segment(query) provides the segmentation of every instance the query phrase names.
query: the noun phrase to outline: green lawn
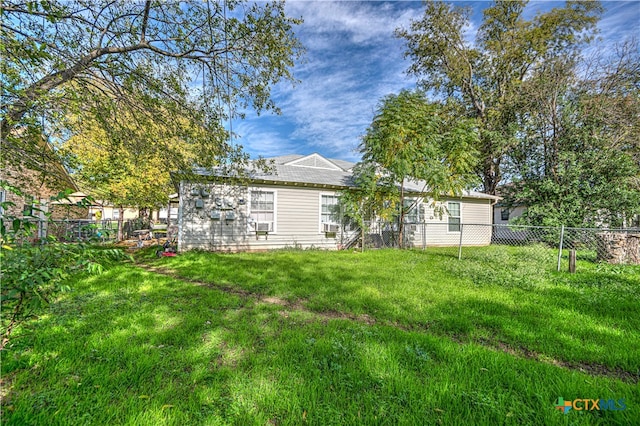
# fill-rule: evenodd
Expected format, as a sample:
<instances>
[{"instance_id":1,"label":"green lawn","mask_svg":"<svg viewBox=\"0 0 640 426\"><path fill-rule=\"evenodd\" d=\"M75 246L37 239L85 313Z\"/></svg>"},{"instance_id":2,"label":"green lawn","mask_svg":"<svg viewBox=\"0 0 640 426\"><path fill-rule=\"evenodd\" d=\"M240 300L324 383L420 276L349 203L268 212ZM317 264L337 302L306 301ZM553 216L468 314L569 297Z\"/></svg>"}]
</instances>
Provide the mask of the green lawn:
<instances>
[{"instance_id":1,"label":"green lawn","mask_svg":"<svg viewBox=\"0 0 640 426\"><path fill-rule=\"evenodd\" d=\"M253 254L186 253L175 258L138 257L145 265L120 265L99 276L83 277L71 282L73 290L52 304L50 312L19 330L10 347L2 353L3 405L2 421L6 424L128 424L132 425L303 424L638 424L640 405L640 267L618 267L579 262L579 274L555 273L554 263L540 257L537 250L496 246L466 250L461 262L451 250L346 252L287 251ZM625 410L571 410L565 415L553 407L556 399L624 400Z\"/></svg>"}]
</instances>

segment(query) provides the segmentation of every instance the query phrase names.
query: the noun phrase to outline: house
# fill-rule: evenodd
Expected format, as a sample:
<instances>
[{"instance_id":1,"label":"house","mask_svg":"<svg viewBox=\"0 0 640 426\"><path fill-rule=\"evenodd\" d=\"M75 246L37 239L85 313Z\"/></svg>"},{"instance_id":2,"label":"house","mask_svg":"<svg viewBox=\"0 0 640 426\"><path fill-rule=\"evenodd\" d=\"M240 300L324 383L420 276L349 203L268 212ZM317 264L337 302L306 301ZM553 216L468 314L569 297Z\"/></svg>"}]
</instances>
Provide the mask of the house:
<instances>
[{"instance_id":1,"label":"house","mask_svg":"<svg viewBox=\"0 0 640 426\"><path fill-rule=\"evenodd\" d=\"M503 203L499 202L494 205L493 212L494 216L493 223L497 225L507 225L514 220L523 215L526 210L526 206L520 205L508 207Z\"/></svg>"},{"instance_id":2,"label":"house","mask_svg":"<svg viewBox=\"0 0 640 426\"><path fill-rule=\"evenodd\" d=\"M111 202L104 200L95 200L90 207L89 211L89 215L92 220L110 220L117 221L120 216L120 207L116 206ZM125 207L122 209L123 213L123 220L126 221L138 218L139 212L138 208Z\"/></svg>"},{"instance_id":3,"label":"house","mask_svg":"<svg viewBox=\"0 0 640 426\"><path fill-rule=\"evenodd\" d=\"M339 192L354 187L352 169L356 164L345 161L328 159L316 153L309 155L289 155L272 158L273 170L269 172L255 172L244 178L225 176L205 170L196 171L197 179L173 175L179 189L178 246L180 251L193 249L239 251L275 249L288 247L338 249L357 239L361 231L343 223L339 209ZM466 192L460 197L442 198L439 203L447 208L444 214L422 195L424 185L409 181L405 186L405 193L415 206L408 215L407 237L409 245L417 246L434 245L459 245L463 223L487 225L482 232L462 236L463 245L486 245L490 243L493 205L499 198L475 192ZM388 226L379 230L380 237L395 230Z\"/></svg>"},{"instance_id":4,"label":"house","mask_svg":"<svg viewBox=\"0 0 640 426\"><path fill-rule=\"evenodd\" d=\"M56 156L47 140L40 136L34 138L33 147L39 151L36 153L27 151L17 154L9 148L3 152L4 160L0 179L11 186L19 189L23 195L16 194L12 191L0 187L0 202L10 202L14 204L6 207L6 211L0 211L0 215L4 214L17 217L24 216L34 216L44 219L44 212L50 212L53 219L86 218L88 213L87 209L74 206L66 208L58 208L55 203L51 203L51 198L66 190L78 191L78 187L61 163L57 160ZM26 132L21 132L25 135L20 138L16 137L10 140L15 141L30 137ZM30 146L26 142L24 146Z\"/></svg>"}]
</instances>

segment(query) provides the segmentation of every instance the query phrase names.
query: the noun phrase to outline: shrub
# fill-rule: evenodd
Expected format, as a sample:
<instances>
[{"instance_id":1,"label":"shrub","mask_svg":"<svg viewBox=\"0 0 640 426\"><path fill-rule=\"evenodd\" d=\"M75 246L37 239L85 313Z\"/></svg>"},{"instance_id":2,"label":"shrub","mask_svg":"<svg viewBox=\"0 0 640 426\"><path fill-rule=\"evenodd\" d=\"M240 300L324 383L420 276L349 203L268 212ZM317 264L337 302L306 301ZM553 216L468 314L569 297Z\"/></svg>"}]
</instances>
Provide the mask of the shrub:
<instances>
[{"instance_id":1,"label":"shrub","mask_svg":"<svg viewBox=\"0 0 640 426\"><path fill-rule=\"evenodd\" d=\"M0 350L4 348L16 326L37 313L59 292L69 289L64 283L71 274L82 272L101 273L105 264L127 258L121 250L106 248L84 243L62 243L52 236L41 239L34 238L37 227L36 217L32 214L24 216L3 215L0 219L0 279L2 283L0 294L0 307L3 313L0 323L2 335ZM0 186L18 195L22 195L18 189L0 181ZM14 203L2 202L0 208L5 209ZM69 193L65 192L58 195L55 199L66 198ZM44 212L36 207L33 211ZM45 213L47 220L51 218Z\"/></svg>"}]
</instances>

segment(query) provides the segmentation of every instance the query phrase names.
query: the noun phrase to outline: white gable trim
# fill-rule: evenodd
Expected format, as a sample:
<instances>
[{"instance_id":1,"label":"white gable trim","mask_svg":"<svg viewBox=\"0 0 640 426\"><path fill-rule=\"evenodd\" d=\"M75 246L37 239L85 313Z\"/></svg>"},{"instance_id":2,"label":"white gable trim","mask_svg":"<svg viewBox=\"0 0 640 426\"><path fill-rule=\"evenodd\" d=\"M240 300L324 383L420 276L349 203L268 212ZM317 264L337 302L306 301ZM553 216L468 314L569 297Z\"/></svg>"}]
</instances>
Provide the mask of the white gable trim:
<instances>
[{"instance_id":1,"label":"white gable trim","mask_svg":"<svg viewBox=\"0 0 640 426\"><path fill-rule=\"evenodd\" d=\"M330 170L343 171L343 169L324 157L316 153L308 155L283 164L289 166L304 167ZM315 159L315 164L322 164L322 166L312 166L301 164L311 159Z\"/></svg>"}]
</instances>

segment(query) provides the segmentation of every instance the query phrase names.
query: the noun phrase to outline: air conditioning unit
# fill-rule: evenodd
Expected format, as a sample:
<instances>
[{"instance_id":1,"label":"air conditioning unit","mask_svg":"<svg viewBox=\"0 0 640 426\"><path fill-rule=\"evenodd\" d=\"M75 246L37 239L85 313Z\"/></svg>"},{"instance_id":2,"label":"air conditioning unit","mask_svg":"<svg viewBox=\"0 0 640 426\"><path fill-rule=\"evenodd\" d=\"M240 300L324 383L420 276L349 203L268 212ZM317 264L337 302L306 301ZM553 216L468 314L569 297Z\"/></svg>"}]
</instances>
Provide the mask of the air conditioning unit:
<instances>
[{"instance_id":1,"label":"air conditioning unit","mask_svg":"<svg viewBox=\"0 0 640 426\"><path fill-rule=\"evenodd\" d=\"M210 218L213 220L220 220L221 218L221 216L220 211L214 210L212 210L210 214Z\"/></svg>"},{"instance_id":2,"label":"air conditioning unit","mask_svg":"<svg viewBox=\"0 0 640 426\"><path fill-rule=\"evenodd\" d=\"M270 231L270 223L256 223L256 228L255 228L257 232L266 232Z\"/></svg>"},{"instance_id":3,"label":"air conditioning unit","mask_svg":"<svg viewBox=\"0 0 640 426\"><path fill-rule=\"evenodd\" d=\"M232 221L236 219L236 217L235 212L231 211L227 211L225 215L225 220L228 221Z\"/></svg>"},{"instance_id":4,"label":"air conditioning unit","mask_svg":"<svg viewBox=\"0 0 640 426\"><path fill-rule=\"evenodd\" d=\"M323 226L323 231L326 233L336 233L338 232L340 227L338 224L324 223Z\"/></svg>"},{"instance_id":5,"label":"air conditioning unit","mask_svg":"<svg viewBox=\"0 0 640 426\"><path fill-rule=\"evenodd\" d=\"M406 225L405 227L407 232L417 232L417 225Z\"/></svg>"}]
</instances>

